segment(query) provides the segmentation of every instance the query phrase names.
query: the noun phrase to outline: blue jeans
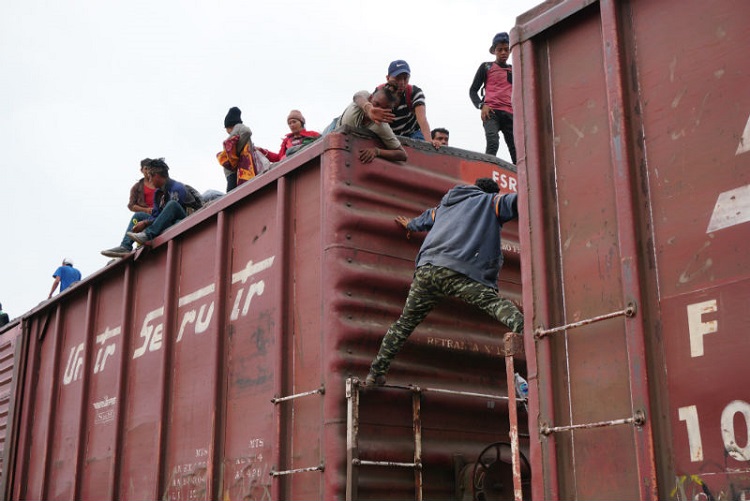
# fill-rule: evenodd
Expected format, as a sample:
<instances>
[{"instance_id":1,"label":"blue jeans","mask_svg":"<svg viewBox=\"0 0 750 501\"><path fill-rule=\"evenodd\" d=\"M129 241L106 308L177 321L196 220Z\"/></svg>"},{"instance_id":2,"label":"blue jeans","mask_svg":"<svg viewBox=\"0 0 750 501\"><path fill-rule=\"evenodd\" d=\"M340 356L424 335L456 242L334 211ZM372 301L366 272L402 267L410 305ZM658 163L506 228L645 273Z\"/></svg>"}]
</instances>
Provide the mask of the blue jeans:
<instances>
[{"instance_id":1,"label":"blue jeans","mask_svg":"<svg viewBox=\"0 0 750 501\"><path fill-rule=\"evenodd\" d=\"M420 129L416 130L418 131L413 132L410 134L405 134L402 136L418 140L425 141L424 135Z\"/></svg>"},{"instance_id":2,"label":"blue jeans","mask_svg":"<svg viewBox=\"0 0 750 501\"><path fill-rule=\"evenodd\" d=\"M142 212L135 212L130 220L124 237L120 245L126 248L131 250L134 242L131 238L127 236L127 232L130 232L136 223L149 218L150 214Z\"/></svg>"},{"instance_id":3,"label":"blue jeans","mask_svg":"<svg viewBox=\"0 0 750 501\"><path fill-rule=\"evenodd\" d=\"M321 136L325 136L331 132L336 128L339 117L335 117L332 121L323 131L321 135Z\"/></svg>"},{"instance_id":4,"label":"blue jeans","mask_svg":"<svg viewBox=\"0 0 750 501\"><path fill-rule=\"evenodd\" d=\"M506 112L492 109L488 119L483 124L485 130L486 142L486 154L496 155L499 148L499 133L502 132L505 142L510 154L513 164L516 164L516 150L514 142L513 129L513 115Z\"/></svg>"},{"instance_id":5,"label":"blue jeans","mask_svg":"<svg viewBox=\"0 0 750 501\"><path fill-rule=\"evenodd\" d=\"M153 222L145 231L146 235L150 241L153 239L175 223L185 218L187 214L183 207L176 200L170 200L160 212L156 219Z\"/></svg>"}]
</instances>

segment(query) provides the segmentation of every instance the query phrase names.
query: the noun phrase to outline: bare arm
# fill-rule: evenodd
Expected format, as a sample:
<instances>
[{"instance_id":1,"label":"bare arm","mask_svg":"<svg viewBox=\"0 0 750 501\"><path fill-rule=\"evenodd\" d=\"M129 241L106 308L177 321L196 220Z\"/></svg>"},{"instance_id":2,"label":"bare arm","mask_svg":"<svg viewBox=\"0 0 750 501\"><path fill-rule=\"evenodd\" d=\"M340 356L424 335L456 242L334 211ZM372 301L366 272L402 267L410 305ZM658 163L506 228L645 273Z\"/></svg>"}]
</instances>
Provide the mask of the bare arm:
<instances>
[{"instance_id":1,"label":"bare arm","mask_svg":"<svg viewBox=\"0 0 750 501\"><path fill-rule=\"evenodd\" d=\"M353 100L356 105L365 112L366 116L372 121L376 123L391 123L395 118L395 116L390 109L376 107L368 101L369 93L361 91L353 95Z\"/></svg>"},{"instance_id":2,"label":"bare arm","mask_svg":"<svg viewBox=\"0 0 750 501\"><path fill-rule=\"evenodd\" d=\"M60 282L60 277L58 276L56 277L54 277L54 282L49 294L48 299L51 298L58 286Z\"/></svg>"},{"instance_id":3,"label":"bare arm","mask_svg":"<svg viewBox=\"0 0 750 501\"><path fill-rule=\"evenodd\" d=\"M431 143L436 149L440 149L440 143L436 140L431 140L431 131L426 115L426 105L421 105L414 108L414 112L421 131L426 141Z\"/></svg>"},{"instance_id":4,"label":"bare arm","mask_svg":"<svg viewBox=\"0 0 750 501\"><path fill-rule=\"evenodd\" d=\"M402 146L397 149L366 148L359 151L359 158L364 163L370 163L377 157L383 158L390 161L407 161L407 155Z\"/></svg>"}]
</instances>

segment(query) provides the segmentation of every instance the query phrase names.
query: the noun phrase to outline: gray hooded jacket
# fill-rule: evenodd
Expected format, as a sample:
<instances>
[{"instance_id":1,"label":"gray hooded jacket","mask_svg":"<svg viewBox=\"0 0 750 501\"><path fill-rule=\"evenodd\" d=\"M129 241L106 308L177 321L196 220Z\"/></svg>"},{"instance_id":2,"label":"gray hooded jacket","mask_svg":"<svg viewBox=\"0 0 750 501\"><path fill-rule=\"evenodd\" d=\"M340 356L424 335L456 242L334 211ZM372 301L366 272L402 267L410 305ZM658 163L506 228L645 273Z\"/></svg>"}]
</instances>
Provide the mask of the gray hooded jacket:
<instances>
[{"instance_id":1,"label":"gray hooded jacket","mask_svg":"<svg viewBox=\"0 0 750 501\"><path fill-rule=\"evenodd\" d=\"M429 231L416 259L417 268L426 264L444 267L465 275L478 282L497 290L499 272L502 264L501 231L503 224L518 217L517 204L517 194L493 194L484 192L479 187L466 185L456 187L447 192L437 207L428 210L408 223L407 229L414 231Z\"/></svg>"}]
</instances>

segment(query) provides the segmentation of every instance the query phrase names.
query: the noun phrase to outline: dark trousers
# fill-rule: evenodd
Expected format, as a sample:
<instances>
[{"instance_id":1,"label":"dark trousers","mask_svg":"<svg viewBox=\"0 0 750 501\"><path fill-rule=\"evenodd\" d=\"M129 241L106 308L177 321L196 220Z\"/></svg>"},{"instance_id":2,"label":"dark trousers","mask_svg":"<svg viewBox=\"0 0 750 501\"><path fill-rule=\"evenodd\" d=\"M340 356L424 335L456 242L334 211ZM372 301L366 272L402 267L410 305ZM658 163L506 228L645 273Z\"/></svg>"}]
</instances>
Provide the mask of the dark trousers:
<instances>
[{"instance_id":1,"label":"dark trousers","mask_svg":"<svg viewBox=\"0 0 750 501\"><path fill-rule=\"evenodd\" d=\"M490 116L483 124L485 130L486 142L486 153L492 155L496 155L499 148L499 133L502 132L503 136L511 157L513 165L516 163L516 150L514 142L513 129L513 115L504 111L490 110Z\"/></svg>"}]
</instances>

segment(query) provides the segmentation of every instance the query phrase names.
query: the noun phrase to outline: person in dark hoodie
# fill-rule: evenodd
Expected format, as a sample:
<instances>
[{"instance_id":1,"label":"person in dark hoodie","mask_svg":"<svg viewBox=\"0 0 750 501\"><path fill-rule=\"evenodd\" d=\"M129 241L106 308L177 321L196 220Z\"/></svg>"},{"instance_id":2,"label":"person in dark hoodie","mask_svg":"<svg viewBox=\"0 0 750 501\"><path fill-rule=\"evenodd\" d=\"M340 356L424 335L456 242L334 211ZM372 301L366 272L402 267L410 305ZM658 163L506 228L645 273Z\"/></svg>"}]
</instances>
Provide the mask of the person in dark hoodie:
<instances>
[{"instance_id":1,"label":"person in dark hoodie","mask_svg":"<svg viewBox=\"0 0 750 501\"><path fill-rule=\"evenodd\" d=\"M455 187L446 193L439 205L410 220L400 215L395 221L409 232L430 230L416 258L416 270L402 314L390 327L382 340L378 354L372 362L365 384L382 386L386 381L385 376L393 360L410 335L443 297L456 297L477 307L508 327L515 333L522 333L524 322L523 314L511 301L499 295L497 283L502 260L501 243L501 231L503 224L518 217L516 193L500 195L497 183L489 178L479 178L474 186L464 185Z\"/></svg>"}]
</instances>

